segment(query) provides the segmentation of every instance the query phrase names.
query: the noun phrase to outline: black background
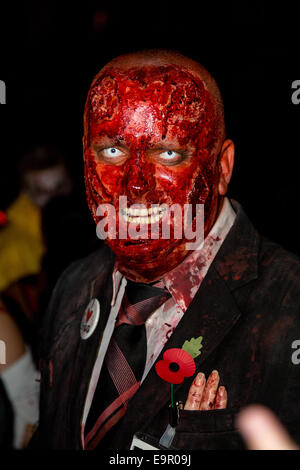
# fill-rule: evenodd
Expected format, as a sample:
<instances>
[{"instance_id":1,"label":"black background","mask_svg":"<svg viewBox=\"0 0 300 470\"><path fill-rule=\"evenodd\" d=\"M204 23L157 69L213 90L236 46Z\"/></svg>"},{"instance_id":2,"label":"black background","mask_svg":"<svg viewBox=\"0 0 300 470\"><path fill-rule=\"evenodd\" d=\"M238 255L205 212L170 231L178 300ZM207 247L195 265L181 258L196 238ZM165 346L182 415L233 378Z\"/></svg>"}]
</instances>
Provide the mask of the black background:
<instances>
[{"instance_id":1,"label":"black background","mask_svg":"<svg viewBox=\"0 0 300 470\"><path fill-rule=\"evenodd\" d=\"M300 255L298 243L299 193L299 133L300 105L294 105L291 100L293 80L300 79L299 42L300 17L296 2L275 3L255 0L218 2L188 1L177 2L171 1L126 2L121 0L73 2L28 0L1 6L1 50L0 79L5 80L7 89L7 104L0 106L0 208L5 209L16 194L15 166L21 154L35 144L52 144L60 146L66 151L84 198L81 138L82 134L82 115L85 98L92 78L107 61L119 54L145 48L164 48L175 49L201 62L217 80L224 98L227 135L236 143L236 163L229 194L242 204L256 227L264 234Z\"/></svg>"}]
</instances>

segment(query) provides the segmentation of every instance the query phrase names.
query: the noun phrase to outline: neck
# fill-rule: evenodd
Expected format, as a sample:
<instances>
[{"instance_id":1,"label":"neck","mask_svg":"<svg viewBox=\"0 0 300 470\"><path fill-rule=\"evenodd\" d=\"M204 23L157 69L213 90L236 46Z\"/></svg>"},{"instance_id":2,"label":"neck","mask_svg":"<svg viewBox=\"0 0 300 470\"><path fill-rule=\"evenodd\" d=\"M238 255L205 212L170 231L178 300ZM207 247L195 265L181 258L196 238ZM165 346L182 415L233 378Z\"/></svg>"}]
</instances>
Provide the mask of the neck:
<instances>
[{"instance_id":1,"label":"neck","mask_svg":"<svg viewBox=\"0 0 300 470\"><path fill-rule=\"evenodd\" d=\"M185 247L186 243L185 242L173 248L173 251L164 257L162 252L161 259L146 263L135 262L135 260L131 260L130 264L128 264L128 259L124 259L124 261L120 259L117 260L117 269L127 278L135 282L149 283L160 279L167 273L178 266L183 261L187 255L191 254L194 250L187 250ZM216 206L216 209L205 222L204 233L204 238L206 238L217 219L222 209L224 202L224 197L220 197ZM192 243L192 240L188 241Z\"/></svg>"}]
</instances>

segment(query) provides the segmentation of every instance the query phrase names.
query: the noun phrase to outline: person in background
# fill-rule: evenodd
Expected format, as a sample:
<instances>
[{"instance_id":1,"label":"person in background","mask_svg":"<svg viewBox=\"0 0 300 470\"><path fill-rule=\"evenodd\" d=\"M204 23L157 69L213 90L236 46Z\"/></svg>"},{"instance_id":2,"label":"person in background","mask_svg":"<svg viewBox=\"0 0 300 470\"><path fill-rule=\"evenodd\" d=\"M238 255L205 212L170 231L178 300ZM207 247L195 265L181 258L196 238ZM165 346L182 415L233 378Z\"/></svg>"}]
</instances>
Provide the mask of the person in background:
<instances>
[{"instance_id":1,"label":"person in background","mask_svg":"<svg viewBox=\"0 0 300 470\"><path fill-rule=\"evenodd\" d=\"M70 194L72 187L72 180L66 164L64 154L57 149L48 146L34 148L21 157L18 165L19 181L19 194L2 215L2 226L0 230L0 292L11 314L17 322L27 342L35 352L37 345L37 341L35 329L35 322L40 309L40 295L44 288L41 276L42 260L46 250L42 232L42 212L47 203L57 196Z\"/></svg>"},{"instance_id":2,"label":"person in background","mask_svg":"<svg viewBox=\"0 0 300 470\"><path fill-rule=\"evenodd\" d=\"M21 278L39 273L41 268L41 260L45 250L42 237L41 226L41 212L43 208L53 197L69 194L72 188L72 182L64 160L64 156L57 150L50 147L37 147L22 157L18 166L20 191L18 196L6 211L6 223L0 233L0 291L3 291Z\"/></svg>"},{"instance_id":3,"label":"person in background","mask_svg":"<svg viewBox=\"0 0 300 470\"><path fill-rule=\"evenodd\" d=\"M1 439L0 446L4 440L7 448L8 445L6 433L12 428L12 436L11 447L18 449L25 448L31 437L38 423L39 385L39 375L34 364L31 352L28 346L25 342L20 330L13 318L0 298L0 330L1 352L0 359L1 419L2 417L0 433L3 432L3 439Z\"/></svg>"}]
</instances>

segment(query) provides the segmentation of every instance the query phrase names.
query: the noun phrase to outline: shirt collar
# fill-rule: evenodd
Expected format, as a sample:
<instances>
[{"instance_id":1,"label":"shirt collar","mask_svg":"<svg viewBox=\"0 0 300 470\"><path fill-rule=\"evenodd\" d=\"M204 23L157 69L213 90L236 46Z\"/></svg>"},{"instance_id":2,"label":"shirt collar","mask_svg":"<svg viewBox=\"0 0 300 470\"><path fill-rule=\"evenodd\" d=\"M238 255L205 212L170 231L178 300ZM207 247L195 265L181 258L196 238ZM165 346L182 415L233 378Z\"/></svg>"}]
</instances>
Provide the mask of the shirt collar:
<instances>
[{"instance_id":1,"label":"shirt collar","mask_svg":"<svg viewBox=\"0 0 300 470\"><path fill-rule=\"evenodd\" d=\"M162 277L165 285L180 308L185 312L199 288L211 264L234 222L236 215L228 198L224 198L223 206L219 215L215 223L199 249L193 251L177 266Z\"/></svg>"},{"instance_id":2,"label":"shirt collar","mask_svg":"<svg viewBox=\"0 0 300 470\"><path fill-rule=\"evenodd\" d=\"M193 251L177 266L162 277L162 280L175 301L184 312L186 311L193 298L200 286L211 264L234 222L236 215L227 197L225 197L222 209L216 221L211 230L203 242L199 249ZM118 270L115 263L114 269L112 274L113 286L113 297L110 305L114 305L117 293L123 276Z\"/></svg>"}]
</instances>

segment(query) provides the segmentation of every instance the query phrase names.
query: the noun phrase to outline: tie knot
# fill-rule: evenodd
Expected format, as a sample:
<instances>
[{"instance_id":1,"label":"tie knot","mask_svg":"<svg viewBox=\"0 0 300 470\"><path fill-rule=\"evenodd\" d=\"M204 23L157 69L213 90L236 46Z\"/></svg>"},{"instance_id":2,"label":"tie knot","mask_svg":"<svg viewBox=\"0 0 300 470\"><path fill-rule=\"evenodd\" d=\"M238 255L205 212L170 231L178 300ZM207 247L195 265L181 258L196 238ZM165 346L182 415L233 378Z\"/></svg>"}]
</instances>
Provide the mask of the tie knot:
<instances>
[{"instance_id":1,"label":"tie knot","mask_svg":"<svg viewBox=\"0 0 300 470\"><path fill-rule=\"evenodd\" d=\"M125 323L135 325L139 325L145 323L149 316L171 296L167 289L163 287L157 287L157 285L162 286L163 284L159 281L154 285L134 282L128 279L118 319L116 326L122 323Z\"/></svg>"}]
</instances>

